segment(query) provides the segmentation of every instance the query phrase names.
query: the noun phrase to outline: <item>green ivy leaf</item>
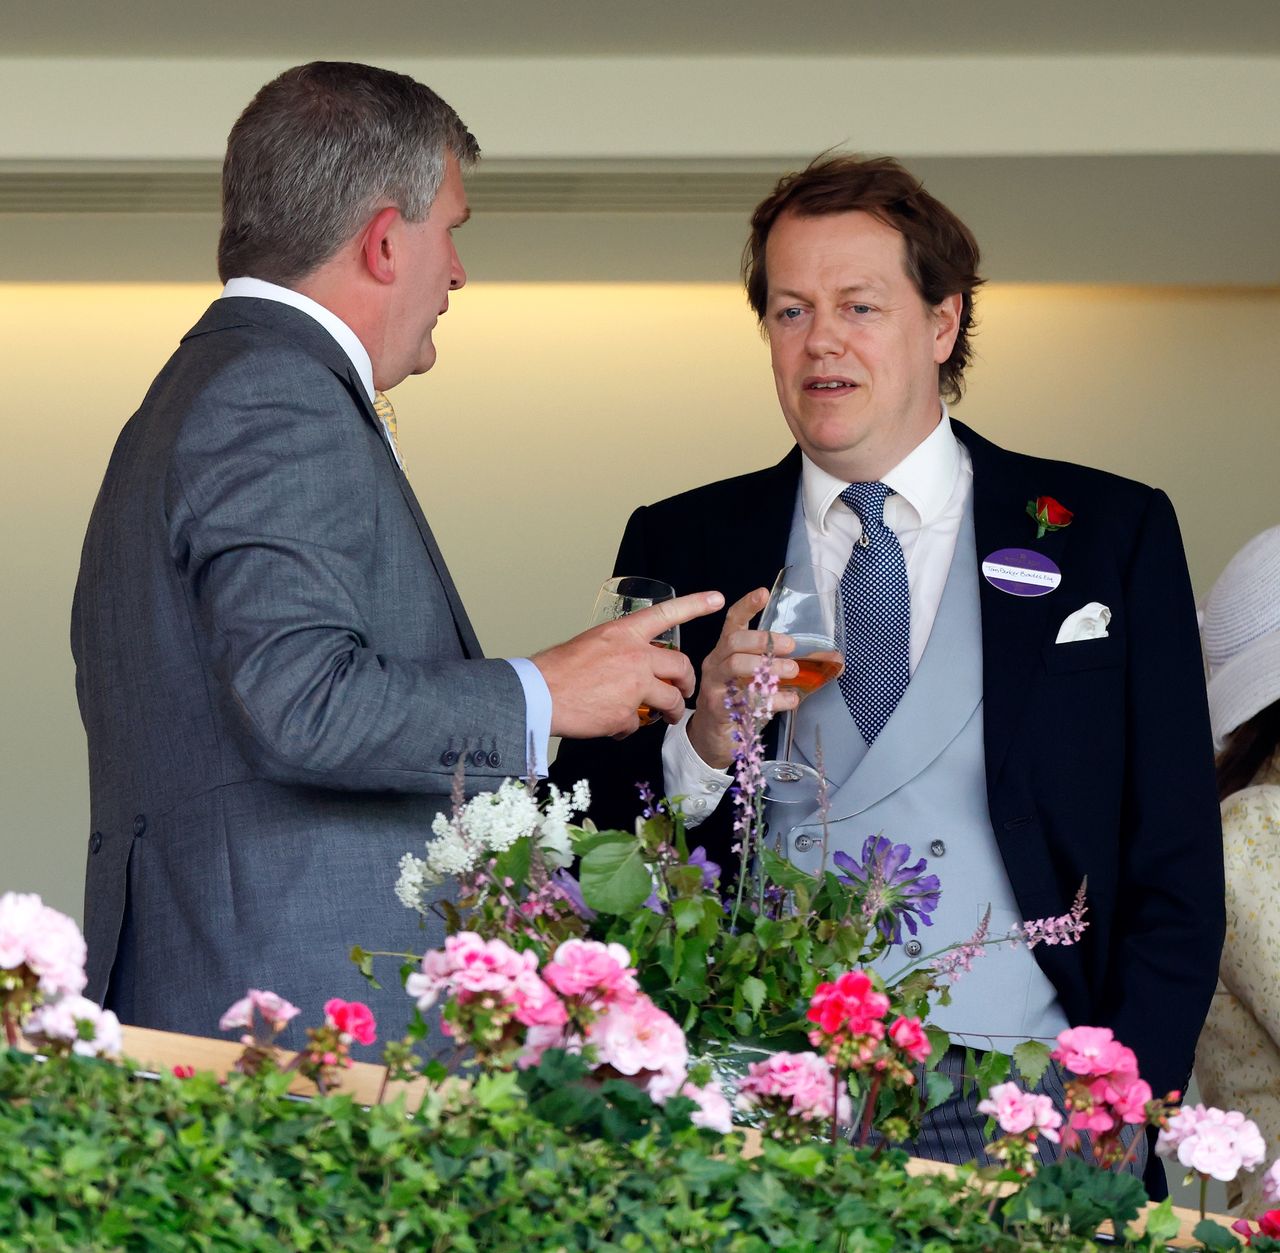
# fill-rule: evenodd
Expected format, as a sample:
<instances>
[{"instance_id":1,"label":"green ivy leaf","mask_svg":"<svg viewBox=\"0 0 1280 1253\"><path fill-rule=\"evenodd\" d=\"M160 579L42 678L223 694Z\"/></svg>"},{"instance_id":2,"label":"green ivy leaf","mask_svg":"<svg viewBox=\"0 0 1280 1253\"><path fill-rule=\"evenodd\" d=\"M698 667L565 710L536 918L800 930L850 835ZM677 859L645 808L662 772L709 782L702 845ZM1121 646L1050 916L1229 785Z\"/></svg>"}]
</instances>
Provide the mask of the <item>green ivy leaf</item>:
<instances>
[{"instance_id":1,"label":"green ivy leaf","mask_svg":"<svg viewBox=\"0 0 1280 1253\"><path fill-rule=\"evenodd\" d=\"M813 877L803 870L791 864L770 849L766 848L761 850L764 871L767 879L771 882L787 889L803 888L811 889L814 882Z\"/></svg>"},{"instance_id":2,"label":"green ivy leaf","mask_svg":"<svg viewBox=\"0 0 1280 1253\"><path fill-rule=\"evenodd\" d=\"M1008 1055L992 1049L985 1054L977 1067L976 1075L979 1092L982 1097L986 1098L991 1087L1004 1081L1009 1073L1011 1059Z\"/></svg>"},{"instance_id":3,"label":"green ivy leaf","mask_svg":"<svg viewBox=\"0 0 1280 1253\"><path fill-rule=\"evenodd\" d=\"M698 927L702 922L704 915L704 910L701 898L683 898L675 900L672 904L672 914L678 934L684 935Z\"/></svg>"},{"instance_id":4,"label":"green ivy leaf","mask_svg":"<svg viewBox=\"0 0 1280 1253\"><path fill-rule=\"evenodd\" d=\"M934 1070L928 1070L925 1074L925 1091L926 1095L925 1113L937 1108L951 1098L955 1091L955 1085L949 1077Z\"/></svg>"},{"instance_id":5,"label":"green ivy leaf","mask_svg":"<svg viewBox=\"0 0 1280 1253\"><path fill-rule=\"evenodd\" d=\"M634 837L626 835L600 836L583 856L580 867L580 882L585 903L592 909L605 914L626 915L640 908L653 890L652 880L640 846Z\"/></svg>"},{"instance_id":6,"label":"green ivy leaf","mask_svg":"<svg viewBox=\"0 0 1280 1253\"><path fill-rule=\"evenodd\" d=\"M1145 1239L1152 1248L1159 1248L1171 1242L1179 1233L1181 1225L1177 1216L1173 1213L1172 1198L1167 1197L1162 1201L1146 1210L1145 1234L1134 1224L1127 1228L1125 1232L1126 1239L1136 1242Z\"/></svg>"},{"instance_id":7,"label":"green ivy leaf","mask_svg":"<svg viewBox=\"0 0 1280 1253\"><path fill-rule=\"evenodd\" d=\"M741 987L742 995L754 1014L759 1014L767 993L766 983L754 976L748 976L742 980Z\"/></svg>"},{"instance_id":8,"label":"green ivy leaf","mask_svg":"<svg viewBox=\"0 0 1280 1253\"><path fill-rule=\"evenodd\" d=\"M1027 1089L1032 1089L1039 1083L1050 1063L1050 1047L1043 1042L1036 1040L1027 1040L1016 1046L1013 1051L1013 1060Z\"/></svg>"}]
</instances>

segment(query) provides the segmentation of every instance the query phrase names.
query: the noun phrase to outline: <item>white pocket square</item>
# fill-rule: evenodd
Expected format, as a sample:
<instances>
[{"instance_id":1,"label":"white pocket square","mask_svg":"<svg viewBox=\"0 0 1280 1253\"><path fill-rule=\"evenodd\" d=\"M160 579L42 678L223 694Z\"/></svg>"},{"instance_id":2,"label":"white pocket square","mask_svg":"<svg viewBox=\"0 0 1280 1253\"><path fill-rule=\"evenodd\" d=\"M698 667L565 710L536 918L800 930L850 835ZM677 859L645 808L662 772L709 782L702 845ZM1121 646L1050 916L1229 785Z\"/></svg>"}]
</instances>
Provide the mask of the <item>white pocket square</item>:
<instances>
[{"instance_id":1,"label":"white pocket square","mask_svg":"<svg viewBox=\"0 0 1280 1253\"><path fill-rule=\"evenodd\" d=\"M1061 644L1091 639L1105 638L1109 635L1107 629L1112 617L1110 609L1099 602L1091 602L1066 617L1059 629L1055 643Z\"/></svg>"}]
</instances>

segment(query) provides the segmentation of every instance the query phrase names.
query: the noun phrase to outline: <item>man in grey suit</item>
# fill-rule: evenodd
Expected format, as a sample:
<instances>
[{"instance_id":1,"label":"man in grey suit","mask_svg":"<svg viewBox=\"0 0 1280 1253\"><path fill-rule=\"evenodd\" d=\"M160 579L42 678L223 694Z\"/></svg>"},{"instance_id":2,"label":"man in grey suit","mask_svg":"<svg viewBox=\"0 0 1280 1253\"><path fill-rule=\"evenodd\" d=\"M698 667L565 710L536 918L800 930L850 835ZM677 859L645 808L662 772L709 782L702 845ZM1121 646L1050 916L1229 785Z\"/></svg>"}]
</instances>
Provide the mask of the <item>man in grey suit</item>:
<instances>
[{"instance_id":1,"label":"man in grey suit","mask_svg":"<svg viewBox=\"0 0 1280 1253\"><path fill-rule=\"evenodd\" d=\"M350 947L419 952L441 940L399 905L392 891L401 855L419 848L462 763L472 792L544 764L549 736L621 735L635 729L641 702L678 717L694 677L683 655L648 646L654 634L724 604L718 594L691 596L592 631L524 660L485 660L437 545L402 470L386 390L434 365L433 327L466 277L451 235L469 216L460 170L479 155L475 140L445 101L411 78L365 66L321 62L292 69L262 89L232 129L224 168L219 270L226 287L167 363L117 442L86 535L71 624L77 691L89 742L91 809L85 916L91 996L105 999L127 1023L212 1035L221 1013L250 986L273 989L304 1009L287 1038L296 1043L329 996L370 1000L387 1036L398 1034L411 1009L390 970L387 991L373 996L346 958Z\"/></svg>"}]
</instances>

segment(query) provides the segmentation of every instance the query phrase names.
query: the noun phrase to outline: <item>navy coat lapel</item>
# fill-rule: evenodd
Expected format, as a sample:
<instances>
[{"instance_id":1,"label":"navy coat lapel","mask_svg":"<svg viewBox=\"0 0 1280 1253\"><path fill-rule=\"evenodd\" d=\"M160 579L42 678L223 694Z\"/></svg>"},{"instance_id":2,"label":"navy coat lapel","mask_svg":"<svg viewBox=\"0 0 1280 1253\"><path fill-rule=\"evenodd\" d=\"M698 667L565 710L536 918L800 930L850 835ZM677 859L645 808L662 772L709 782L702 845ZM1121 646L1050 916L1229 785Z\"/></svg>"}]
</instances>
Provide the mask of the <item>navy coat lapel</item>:
<instances>
[{"instance_id":1,"label":"navy coat lapel","mask_svg":"<svg viewBox=\"0 0 1280 1253\"><path fill-rule=\"evenodd\" d=\"M953 419L953 428L971 455L974 477L973 496L976 554L979 565L991 552L1010 547L1026 547L1051 559L1064 574L1062 585L1040 597L1017 597L996 589L978 574L983 643L983 686L987 787L994 786L1006 756L1033 668L1038 662L1047 636L1064 614L1065 599L1059 594L1067 582L1070 527L1035 539L1035 522L1026 513L1027 500L1064 491L1050 480L1029 482L1026 466L1034 463L1037 475L1051 474L1053 464L1004 451Z\"/></svg>"}]
</instances>

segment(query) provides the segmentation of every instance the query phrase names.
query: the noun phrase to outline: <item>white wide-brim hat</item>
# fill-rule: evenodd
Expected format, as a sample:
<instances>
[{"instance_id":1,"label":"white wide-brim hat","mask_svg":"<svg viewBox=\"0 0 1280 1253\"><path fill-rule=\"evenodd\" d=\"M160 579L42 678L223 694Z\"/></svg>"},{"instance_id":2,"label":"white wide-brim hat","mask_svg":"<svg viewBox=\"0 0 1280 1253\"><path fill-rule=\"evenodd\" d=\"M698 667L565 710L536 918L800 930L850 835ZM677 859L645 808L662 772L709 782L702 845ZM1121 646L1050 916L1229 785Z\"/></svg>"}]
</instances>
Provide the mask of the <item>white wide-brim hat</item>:
<instances>
[{"instance_id":1,"label":"white wide-brim hat","mask_svg":"<svg viewBox=\"0 0 1280 1253\"><path fill-rule=\"evenodd\" d=\"M1221 750L1229 734L1280 698L1280 525L1255 536L1232 558L1208 595L1203 616L1202 639L1207 669L1209 709L1216 748Z\"/></svg>"}]
</instances>

